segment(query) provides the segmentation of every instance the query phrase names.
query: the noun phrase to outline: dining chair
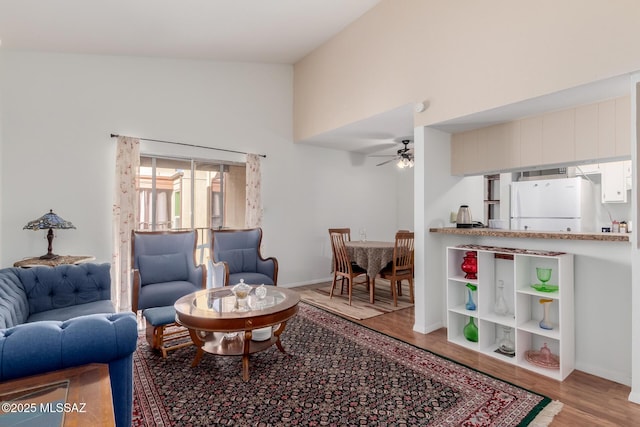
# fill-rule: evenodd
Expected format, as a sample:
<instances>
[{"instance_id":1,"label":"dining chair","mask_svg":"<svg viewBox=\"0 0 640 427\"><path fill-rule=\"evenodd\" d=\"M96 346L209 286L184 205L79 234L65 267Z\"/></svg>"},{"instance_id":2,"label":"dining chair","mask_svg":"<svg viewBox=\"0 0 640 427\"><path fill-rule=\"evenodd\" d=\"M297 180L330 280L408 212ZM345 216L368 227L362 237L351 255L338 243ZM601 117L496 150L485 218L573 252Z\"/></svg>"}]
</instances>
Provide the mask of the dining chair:
<instances>
[{"instance_id":1,"label":"dining chair","mask_svg":"<svg viewBox=\"0 0 640 427\"><path fill-rule=\"evenodd\" d=\"M411 303L414 303L414 286L413 282L414 260L414 232L400 231L396 233L393 258L391 264L383 269L380 273L380 277L385 279L390 280L391 291L395 306L397 307L397 298L400 293L401 296L401 284L402 280L408 280L409 284L410 297Z\"/></svg>"},{"instance_id":2,"label":"dining chair","mask_svg":"<svg viewBox=\"0 0 640 427\"><path fill-rule=\"evenodd\" d=\"M336 272L336 261L337 263L333 242L331 238L331 233L338 233L342 235L345 241L351 241L350 234L350 228L329 228L328 231L329 231L333 260L333 271ZM341 295L344 291L344 277L341 277Z\"/></svg>"},{"instance_id":3,"label":"dining chair","mask_svg":"<svg viewBox=\"0 0 640 427\"><path fill-rule=\"evenodd\" d=\"M334 232L330 234L332 245L334 252L335 265L332 284L330 292L330 298L332 298L333 294L338 278L340 278L347 281L348 287L349 306L352 304L352 292L354 284L362 284L368 287L369 279L366 270L351 262L345 243L345 235L339 232ZM355 281L356 277L364 275L366 279L365 282L357 283Z\"/></svg>"}]
</instances>

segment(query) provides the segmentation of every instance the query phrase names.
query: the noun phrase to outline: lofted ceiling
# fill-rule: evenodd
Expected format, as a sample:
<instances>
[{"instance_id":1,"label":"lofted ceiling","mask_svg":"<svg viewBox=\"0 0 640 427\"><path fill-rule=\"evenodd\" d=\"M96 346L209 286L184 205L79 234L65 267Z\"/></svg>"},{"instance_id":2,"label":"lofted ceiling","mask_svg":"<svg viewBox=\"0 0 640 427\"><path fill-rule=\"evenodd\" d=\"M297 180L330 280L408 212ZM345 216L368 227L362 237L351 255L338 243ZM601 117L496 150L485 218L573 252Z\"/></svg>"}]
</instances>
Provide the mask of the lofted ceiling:
<instances>
[{"instance_id":1,"label":"lofted ceiling","mask_svg":"<svg viewBox=\"0 0 640 427\"><path fill-rule=\"evenodd\" d=\"M0 49L85 54L122 55L227 61L293 64L324 43L376 5L382 0L135 0L0 0ZM413 136L413 105L405 105L299 142L319 146L364 154L394 154L401 145L398 140ZM566 108L628 93L628 76L621 76L553 94L435 124L435 128L448 132L459 132L549 111Z\"/></svg>"},{"instance_id":2,"label":"lofted ceiling","mask_svg":"<svg viewBox=\"0 0 640 427\"><path fill-rule=\"evenodd\" d=\"M89 54L148 56L250 62L293 64L328 40L381 1L379 0L130 0L0 0L0 37L2 49L12 49Z\"/></svg>"}]
</instances>

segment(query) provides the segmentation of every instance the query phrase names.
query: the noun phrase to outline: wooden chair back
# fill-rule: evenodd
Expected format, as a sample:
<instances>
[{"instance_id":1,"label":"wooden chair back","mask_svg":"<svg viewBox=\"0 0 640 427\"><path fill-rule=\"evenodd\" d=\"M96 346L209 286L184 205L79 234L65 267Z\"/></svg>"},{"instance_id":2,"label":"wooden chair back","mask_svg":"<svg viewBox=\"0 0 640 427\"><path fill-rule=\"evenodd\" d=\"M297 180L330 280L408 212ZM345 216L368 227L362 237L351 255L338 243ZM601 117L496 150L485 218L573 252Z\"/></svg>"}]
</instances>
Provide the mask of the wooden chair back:
<instances>
[{"instance_id":1,"label":"wooden chair back","mask_svg":"<svg viewBox=\"0 0 640 427\"><path fill-rule=\"evenodd\" d=\"M348 252L347 251L345 243L345 237L344 233L338 232L331 232L330 235L332 247L334 254L334 260L335 270L338 274L343 275L352 276L352 268Z\"/></svg>"},{"instance_id":2,"label":"wooden chair back","mask_svg":"<svg viewBox=\"0 0 640 427\"><path fill-rule=\"evenodd\" d=\"M343 235L345 241L350 241L350 228L329 228L328 230L330 235L333 233L339 233Z\"/></svg>"},{"instance_id":3,"label":"wooden chair back","mask_svg":"<svg viewBox=\"0 0 640 427\"><path fill-rule=\"evenodd\" d=\"M336 258L334 245L333 240L331 237L332 233L337 233L342 235L344 241L350 241L350 228L330 228L328 229L329 233L331 242L331 246L334 262L334 269L336 268L335 266Z\"/></svg>"},{"instance_id":4,"label":"wooden chair back","mask_svg":"<svg viewBox=\"0 0 640 427\"><path fill-rule=\"evenodd\" d=\"M412 232L400 231L396 233L394 250L393 261L393 266L395 271L406 270L413 270L414 266L414 233Z\"/></svg>"}]
</instances>

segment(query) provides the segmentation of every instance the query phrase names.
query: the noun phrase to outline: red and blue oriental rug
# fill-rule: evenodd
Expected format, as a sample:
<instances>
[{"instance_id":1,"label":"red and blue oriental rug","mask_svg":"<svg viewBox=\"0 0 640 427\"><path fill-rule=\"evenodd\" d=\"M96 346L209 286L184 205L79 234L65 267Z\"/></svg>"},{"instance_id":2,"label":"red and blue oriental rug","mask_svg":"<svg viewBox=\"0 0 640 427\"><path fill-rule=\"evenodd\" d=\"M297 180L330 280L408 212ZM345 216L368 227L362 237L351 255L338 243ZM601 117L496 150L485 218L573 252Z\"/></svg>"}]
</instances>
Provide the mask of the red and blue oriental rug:
<instances>
[{"instance_id":1,"label":"red and blue oriental rug","mask_svg":"<svg viewBox=\"0 0 640 427\"><path fill-rule=\"evenodd\" d=\"M196 348L187 347L171 352L165 360L157 353L151 351L142 335L134 357L134 426L280 426L303 425L344 426L506 426L547 425L562 405L546 397L505 382L301 302L299 314L289 322L281 340L288 354L282 354L275 347L251 356L250 381L242 382L240 357L224 357L205 354L198 367L191 367Z\"/></svg>"}]
</instances>

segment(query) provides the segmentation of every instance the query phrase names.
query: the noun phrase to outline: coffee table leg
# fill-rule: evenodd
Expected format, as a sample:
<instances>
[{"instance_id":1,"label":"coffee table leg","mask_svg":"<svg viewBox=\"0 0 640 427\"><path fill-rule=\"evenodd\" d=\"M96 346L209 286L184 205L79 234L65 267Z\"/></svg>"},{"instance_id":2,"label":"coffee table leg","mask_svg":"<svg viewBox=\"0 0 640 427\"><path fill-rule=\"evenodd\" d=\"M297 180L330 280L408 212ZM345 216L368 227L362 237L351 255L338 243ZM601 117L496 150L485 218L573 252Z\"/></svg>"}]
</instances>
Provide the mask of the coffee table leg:
<instances>
[{"instance_id":1,"label":"coffee table leg","mask_svg":"<svg viewBox=\"0 0 640 427\"><path fill-rule=\"evenodd\" d=\"M192 363L192 368L198 365L204 353L203 346L204 346L204 342L200 337L197 330L193 329L189 329L190 336L193 342L197 348L197 352Z\"/></svg>"},{"instance_id":2,"label":"coffee table leg","mask_svg":"<svg viewBox=\"0 0 640 427\"><path fill-rule=\"evenodd\" d=\"M247 382L249 379L249 358L250 344L252 337L252 332L249 330L245 331L244 340L243 350L242 365L243 373L242 371L243 381Z\"/></svg>"},{"instance_id":3,"label":"coffee table leg","mask_svg":"<svg viewBox=\"0 0 640 427\"><path fill-rule=\"evenodd\" d=\"M281 352L286 354L286 352L281 343L280 338L281 333L283 332L286 326L286 321L282 322L274 333L275 338L276 336L276 341L275 343L277 347Z\"/></svg>"}]
</instances>

